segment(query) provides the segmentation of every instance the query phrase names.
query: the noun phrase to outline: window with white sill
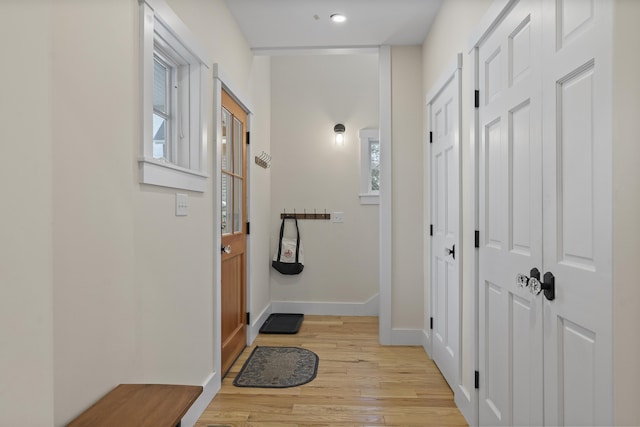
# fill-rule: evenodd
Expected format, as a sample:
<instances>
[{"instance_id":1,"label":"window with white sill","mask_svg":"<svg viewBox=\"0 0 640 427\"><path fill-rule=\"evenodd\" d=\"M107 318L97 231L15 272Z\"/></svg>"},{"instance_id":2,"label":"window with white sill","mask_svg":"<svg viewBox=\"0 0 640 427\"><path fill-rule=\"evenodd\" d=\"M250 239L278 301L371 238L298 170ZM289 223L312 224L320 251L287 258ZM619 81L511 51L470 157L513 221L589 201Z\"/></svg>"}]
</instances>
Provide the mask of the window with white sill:
<instances>
[{"instance_id":1,"label":"window with white sill","mask_svg":"<svg viewBox=\"0 0 640 427\"><path fill-rule=\"evenodd\" d=\"M210 63L199 42L186 26L163 0L140 0L141 21L142 128L141 155L139 159L140 179L142 183L201 192L205 191L207 177L206 163L207 115L204 96L207 88L206 71Z\"/></svg>"},{"instance_id":2,"label":"window with white sill","mask_svg":"<svg viewBox=\"0 0 640 427\"><path fill-rule=\"evenodd\" d=\"M359 196L361 204L379 204L379 190L380 168L380 154L379 129L360 129L359 135L361 147L361 191Z\"/></svg>"}]
</instances>

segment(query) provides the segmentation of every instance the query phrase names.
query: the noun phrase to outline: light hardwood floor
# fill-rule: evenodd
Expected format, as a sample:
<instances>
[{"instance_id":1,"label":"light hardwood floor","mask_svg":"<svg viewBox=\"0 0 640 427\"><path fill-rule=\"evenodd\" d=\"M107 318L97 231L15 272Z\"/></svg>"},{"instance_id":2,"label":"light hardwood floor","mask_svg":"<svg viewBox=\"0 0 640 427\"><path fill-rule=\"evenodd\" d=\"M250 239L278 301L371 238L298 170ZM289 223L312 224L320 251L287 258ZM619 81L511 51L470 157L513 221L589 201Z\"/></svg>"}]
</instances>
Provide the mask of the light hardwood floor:
<instances>
[{"instance_id":1,"label":"light hardwood floor","mask_svg":"<svg viewBox=\"0 0 640 427\"><path fill-rule=\"evenodd\" d=\"M272 335L260 334L253 346L245 349L224 380L221 389L197 423L196 427L219 426L415 426L467 426L466 422L454 404L452 392L436 367L421 347L382 346L378 344L378 319L374 317L339 317L306 315L298 335ZM233 386L232 382L255 345L266 346L297 346L311 350L319 356L318 376L310 383L297 387L283 389L243 388Z\"/></svg>"}]
</instances>

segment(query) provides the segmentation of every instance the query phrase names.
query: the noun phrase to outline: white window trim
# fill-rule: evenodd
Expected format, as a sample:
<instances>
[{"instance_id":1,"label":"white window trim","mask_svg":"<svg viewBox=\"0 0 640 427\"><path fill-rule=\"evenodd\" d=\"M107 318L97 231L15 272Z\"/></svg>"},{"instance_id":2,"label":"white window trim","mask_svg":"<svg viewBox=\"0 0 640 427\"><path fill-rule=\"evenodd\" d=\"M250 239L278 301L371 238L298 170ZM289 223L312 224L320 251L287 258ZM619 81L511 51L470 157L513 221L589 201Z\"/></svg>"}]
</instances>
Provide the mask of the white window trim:
<instances>
[{"instance_id":1,"label":"white window trim","mask_svg":"<svg viewBox=\"0 0 640 427\"><path fill-rule=\"evenodd\" d=\"M209 112L206 95L210 90L207 70L212 62L205 50L188 28L163 0L140 0L140 32L141 72L141 120L142 126L139 161L139 179L141 183L200 192L205 192L208 176L207 169L207 127ZM188 168L153 157L153 66L154 39L157 33L161 34L162 39L174 48L181 49L191 57L193 62L199 62L198 66L190 66L190 81L196 83L190 85L190 123L189 164Z\"/></svg>"},{"instance_id":2,"label":"white window trim","mask_svg":"<svg viewBox=\"0 0 640 427\"><path fill-rule=\"evenodd\" d=\"M361 191L359 195L361 205L379 205L379 191L370 191L370 171L371 167L370 150L370 143L373 141L380 141L380 136L379 129L375 128L367 128L359 130L359 136L361 148Z\"/></svg>"}]
</instances>

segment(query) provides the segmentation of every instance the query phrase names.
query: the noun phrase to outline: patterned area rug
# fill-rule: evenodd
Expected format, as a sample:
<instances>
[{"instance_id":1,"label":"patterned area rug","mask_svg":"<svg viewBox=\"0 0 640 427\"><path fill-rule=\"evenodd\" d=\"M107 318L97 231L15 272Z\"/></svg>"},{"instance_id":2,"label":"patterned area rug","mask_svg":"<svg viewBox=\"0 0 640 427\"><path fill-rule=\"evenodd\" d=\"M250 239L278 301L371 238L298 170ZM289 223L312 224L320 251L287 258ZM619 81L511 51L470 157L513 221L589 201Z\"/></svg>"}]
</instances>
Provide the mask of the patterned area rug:
<instances>
[{"instance_id":1,"label":"patterned area rug","mask_svg":"<svg viewBox=\"0 0 640 427\"><path fill-rule=\"evenodd\" d=\"M233 383L237 387L283 388L293 387L305 384L311 381L316 377L318 366L318 355L308 350L295 347L278 347L258 346L253 351L243 366Z\"/></svg>"}]
</instances>

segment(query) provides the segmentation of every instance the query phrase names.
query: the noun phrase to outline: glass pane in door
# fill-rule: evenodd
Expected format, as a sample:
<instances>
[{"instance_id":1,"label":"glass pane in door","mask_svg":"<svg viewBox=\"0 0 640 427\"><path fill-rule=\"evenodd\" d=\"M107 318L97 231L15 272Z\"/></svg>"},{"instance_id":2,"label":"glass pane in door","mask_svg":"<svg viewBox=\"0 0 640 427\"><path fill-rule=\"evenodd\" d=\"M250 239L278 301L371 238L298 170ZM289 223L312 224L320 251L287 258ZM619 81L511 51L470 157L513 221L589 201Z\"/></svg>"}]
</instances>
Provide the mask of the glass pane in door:
<instances>
[{"instance_id":1,"label":"glass pane in door","mask_svg":"<svg viewBox=\"0 0 640 427\"><path fill-rule=\"evenodd\" d=\"M243 231L242 226L243 210L242 212L243 205L242 207L243 196L242 198L243 183L241 178L236 177L234 180L234 204L233 208L234 212L233 214L234 220L233 230L235 234Z\"/></svg>"},{"instance_id":2,"label":"glass pane in door","mask_svg":"<svg viewBox=\"0 0 640 427\"><path fill-rule=\"evenodd\" d=\"M223 108L222 115L222 170L231 172L232 162L232 149L231 145L233 141L231 124L232 120L232 116L230 112Z\"/></svg>"},{"instance_id":3,"label":"glass pane in door","mask_svg":"<svg viewBox=\"0 0 640 427\"><path fill-rule=\"evenodd\" d=\"M231 207L233 178L226 173L222 173L221 180L221 192L222 196L221 205L221 224L222 234L230 234L232 229L231 218L231 213L232 205Z\"/></svg>"},{"instance_id":4,"label":"glass pane in door","mask_svg":"<svg viewBox=\"0 0 640 427\"><path fill-rule=\"evenodd\" d=\"M234 167L233 172L237 175L242 176L242 170L243 152L242 148L243 138L243 125L241 121L234 117L233 134L234 156Z\"/></svg>"}]
</instances>

